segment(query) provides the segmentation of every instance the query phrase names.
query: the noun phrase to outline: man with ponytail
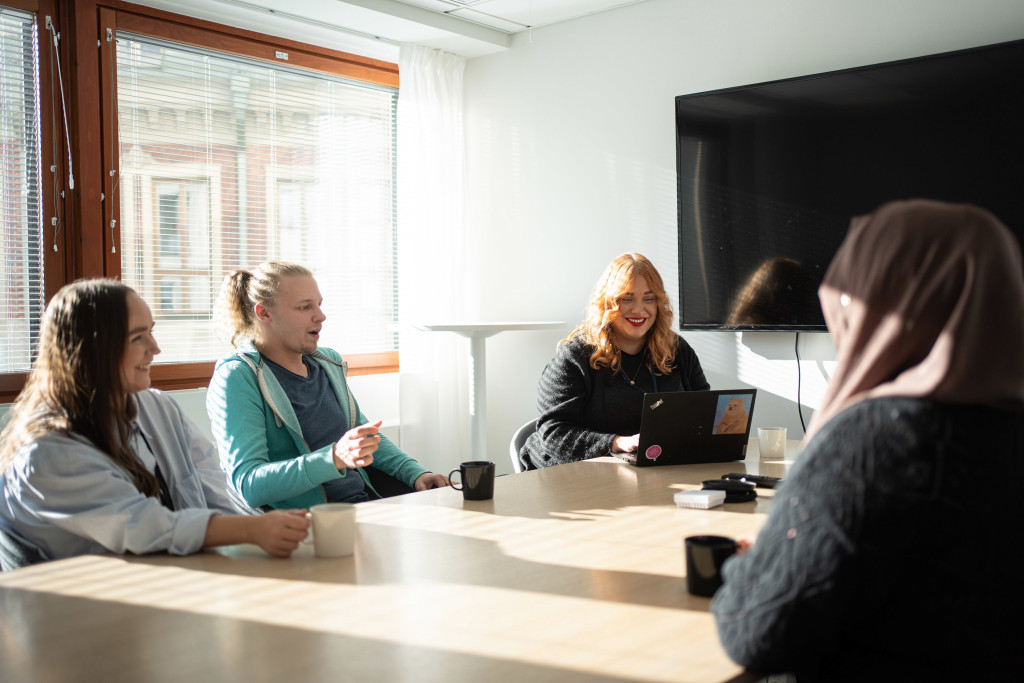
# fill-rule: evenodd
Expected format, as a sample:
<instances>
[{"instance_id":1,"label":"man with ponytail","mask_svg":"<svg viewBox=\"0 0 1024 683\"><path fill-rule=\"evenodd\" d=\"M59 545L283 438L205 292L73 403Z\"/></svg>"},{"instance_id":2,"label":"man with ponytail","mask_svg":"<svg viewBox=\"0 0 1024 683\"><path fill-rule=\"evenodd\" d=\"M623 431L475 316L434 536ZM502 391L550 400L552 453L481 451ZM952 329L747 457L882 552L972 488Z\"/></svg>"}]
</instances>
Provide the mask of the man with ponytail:
<instances>
[{"instance_id":1,"label":"man with ponytail","mask_svg":"<svg viewBox=\"0 0 1024 683\"><path fill-rule=\"evenodd\" d=\"M322 297L311 271L298 264L277 261L262 264L251 271L239 269L226 276L217 303L215 317L221 337L236 349L217 364L207 395L207 409L223 463L236 489L249 505L257 507L305 507L322 502L358 502L396 491L421 490L449 485L446 476L431 473L379 433L380 422L370 423L360 410L346 382L346 363L336 351L318 346L325 317L321 309Z\"/></svg>"}]
</instances>

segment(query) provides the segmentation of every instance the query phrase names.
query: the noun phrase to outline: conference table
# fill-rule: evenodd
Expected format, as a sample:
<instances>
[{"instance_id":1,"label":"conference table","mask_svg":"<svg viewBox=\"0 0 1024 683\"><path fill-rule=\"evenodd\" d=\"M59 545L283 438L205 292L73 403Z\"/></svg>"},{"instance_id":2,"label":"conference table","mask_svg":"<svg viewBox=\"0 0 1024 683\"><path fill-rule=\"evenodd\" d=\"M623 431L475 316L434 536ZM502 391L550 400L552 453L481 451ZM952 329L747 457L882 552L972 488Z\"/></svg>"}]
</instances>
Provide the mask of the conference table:
<instances>
[{"instance_id":1,"label":"conference table","mask_svg":"<svg viewBox=\"0 0 1024 683\"><path fill-rule=\"evenodd\" d=\"M775 491L761 488L756 501L703 510L677 508L672 495L730 471L784 476L798 447L793 441L785 460L759 460L753 439L745 462L638 468L608 457L497 478L492 501L464 501L460 492L447 487L358 505L356 555L333 559L316 558L308 545L286 560L271 558L254 545L231 546L187 556L83 556L0 573L0 680L5 681L456 681L603 682L624 681L754 681L760 678L730 662L719 643L708 600L687 594L682 539L694 534L753 535L763 524Z\"/></svg>"}]
</instances>

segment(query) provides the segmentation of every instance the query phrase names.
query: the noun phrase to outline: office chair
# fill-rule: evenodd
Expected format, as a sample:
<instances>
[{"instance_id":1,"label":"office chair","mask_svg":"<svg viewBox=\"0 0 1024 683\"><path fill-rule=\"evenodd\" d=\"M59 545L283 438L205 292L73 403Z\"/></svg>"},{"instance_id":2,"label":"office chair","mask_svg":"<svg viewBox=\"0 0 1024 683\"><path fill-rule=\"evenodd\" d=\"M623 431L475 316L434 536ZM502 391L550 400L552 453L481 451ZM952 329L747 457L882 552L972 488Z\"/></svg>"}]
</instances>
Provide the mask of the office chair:
<instances>
[{"instance_id":1,"label":"office chair","mask_svg":"<svg viewBox=\"0 0 1024 683\"><path fill-rule=\"evenodd\" d=\"M519 458L519 452L528 437L536 430L537 420L533 419L526 423L516 430L512 437L509 448L509 451L512 462L514 472L519 473L523 471L522 463Z\"/></svg>"}]
</instances>

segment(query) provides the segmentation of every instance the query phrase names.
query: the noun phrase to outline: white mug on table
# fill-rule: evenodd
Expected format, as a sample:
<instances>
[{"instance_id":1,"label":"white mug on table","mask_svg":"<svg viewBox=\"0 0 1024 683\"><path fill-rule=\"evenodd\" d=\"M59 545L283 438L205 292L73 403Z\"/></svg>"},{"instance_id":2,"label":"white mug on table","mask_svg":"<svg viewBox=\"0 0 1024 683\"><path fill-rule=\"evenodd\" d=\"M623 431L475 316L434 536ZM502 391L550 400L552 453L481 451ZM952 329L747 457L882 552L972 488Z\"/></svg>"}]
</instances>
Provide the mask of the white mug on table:
<instances>
[{"instance_id":1,"label":"white mug on table","mask_svg":"<svg viewBox=\"0 0 1024 683\"><path fill-rule=\"evenodd\" d=\"M759 454L761 458L784 458L786 454L787 428L783 427L758 427L758 436Z\"/></svg>"},{"instance_id":2,"label":"white mug on table","mask_svg":"<svg viewBox=\"0 0 1024 683\"><path fill-rule=\"evenodd\" d=\"M317 557L342 557L354 554L356 523L356 506L348 503L325 503L311 506L308 511L312 521L307 538L304 543L313 543Z\"/></svg>"}]
</instances>

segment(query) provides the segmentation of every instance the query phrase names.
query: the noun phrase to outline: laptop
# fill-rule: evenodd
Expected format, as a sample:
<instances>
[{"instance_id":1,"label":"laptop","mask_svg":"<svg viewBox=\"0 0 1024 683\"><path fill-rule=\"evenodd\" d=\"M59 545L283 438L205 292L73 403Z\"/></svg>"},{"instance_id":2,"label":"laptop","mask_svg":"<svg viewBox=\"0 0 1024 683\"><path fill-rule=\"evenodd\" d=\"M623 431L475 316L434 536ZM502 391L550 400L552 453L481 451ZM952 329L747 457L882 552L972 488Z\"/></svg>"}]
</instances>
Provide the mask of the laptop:
<instances>
[{"instance_id":1,"label":"laptop","mask_svg":"<svg viewBox=\"0 0 1024 683\"><path fill-rule=\"evenodd\" d=\"M645 466L725 462L745 459L757 389L647 393L644 397L638 448L634 465Z\"/></svg>"}]
</instances>

